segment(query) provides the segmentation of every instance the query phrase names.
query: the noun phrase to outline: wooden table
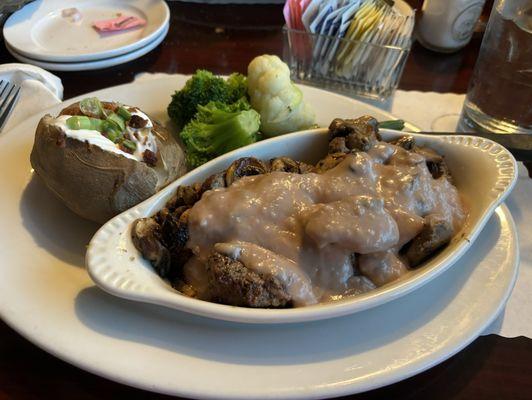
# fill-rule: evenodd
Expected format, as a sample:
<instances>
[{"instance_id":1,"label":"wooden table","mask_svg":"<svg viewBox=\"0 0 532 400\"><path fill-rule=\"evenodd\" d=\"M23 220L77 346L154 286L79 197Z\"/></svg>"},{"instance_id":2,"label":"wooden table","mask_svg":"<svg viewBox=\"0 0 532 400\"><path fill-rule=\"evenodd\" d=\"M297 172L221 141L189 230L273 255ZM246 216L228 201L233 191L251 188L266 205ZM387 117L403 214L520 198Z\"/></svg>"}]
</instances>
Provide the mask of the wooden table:
<instances>
[{"instance_id":1,"label":"wooden table","mask_svg":"<svg viewBox=\"0 0 532 400\"><path fill-rule=\"evenodd\" d=\"M138 60L120 66L98 71L59 73L65 88L65 98L106 87L128 82L139 72L193 73L198 66L219 73L244 72L251 58L262 53L281 54L283 45L281 29L282 22L281 5L251 6L212 6L171 2L170 6L172 13L171 27L168 36L158 48ZM524 338L508 339L493 335L479 338L460 353L438 366L417 376L381 389L350 397L356 399L532 399L532 340ZM95 376L71 366L42 351L0 322L0 400L9 399L25 400L46 398L63 399L162 399L167 397L130 388ZM476 36L468 46L455 54L443 55L431 52L415 44L411 53L400 85L401 89L412 90L465 93L480 44L480 36ZM0 44L0 62L16 62Z\"/></svg>"}]
</instances>

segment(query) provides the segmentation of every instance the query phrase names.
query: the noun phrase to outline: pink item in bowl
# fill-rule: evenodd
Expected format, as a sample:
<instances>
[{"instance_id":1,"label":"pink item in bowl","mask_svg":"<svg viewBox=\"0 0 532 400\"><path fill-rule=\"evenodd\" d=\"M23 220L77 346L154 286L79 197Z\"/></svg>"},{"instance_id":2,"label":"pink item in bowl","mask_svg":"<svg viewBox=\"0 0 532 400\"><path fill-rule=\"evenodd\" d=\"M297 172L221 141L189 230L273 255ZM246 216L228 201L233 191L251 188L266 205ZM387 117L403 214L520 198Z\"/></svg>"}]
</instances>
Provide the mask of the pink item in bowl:
<instances>
[{"instance_id":1,"label":"pink item in bowl","mask_svg":"<svg viewBox=\"0 0 532 400\"><path fill-rule=\"evenodd\" d=\"M138 17L132 16L120 16L120 17L104 20L97 21L93 22L93 27L99 32L113 32L125 30L143 26L146 24L146 20Z\"/></svg>"}]
</instances>

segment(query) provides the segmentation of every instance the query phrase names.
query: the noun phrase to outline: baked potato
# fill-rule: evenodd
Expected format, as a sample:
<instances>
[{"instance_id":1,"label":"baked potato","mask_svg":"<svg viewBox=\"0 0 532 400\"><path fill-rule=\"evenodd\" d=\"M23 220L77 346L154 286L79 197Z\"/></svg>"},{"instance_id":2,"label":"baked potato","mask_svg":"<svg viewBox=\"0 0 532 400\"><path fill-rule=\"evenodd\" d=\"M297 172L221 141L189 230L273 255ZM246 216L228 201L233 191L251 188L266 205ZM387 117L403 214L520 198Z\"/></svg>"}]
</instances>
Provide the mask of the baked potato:
<instances>
[{"instance_id":1,"label":"baked potato","mask_svg":"<svg viewBox=\"0 0 532 400\"><path fill-rule=\"evenodd\" d=\"M62 110L58 116L45 115L39 122L30 159L33 169L51 191L55 193L73 212L87 219L102 223L119 213L135 205L149 197L184 173L186 168L183 150L171 134L156 121L150 118L136 107L130 107L111 102L101 102L95 98L89 98L73 104Z\"/></svg>"}]
</instances>

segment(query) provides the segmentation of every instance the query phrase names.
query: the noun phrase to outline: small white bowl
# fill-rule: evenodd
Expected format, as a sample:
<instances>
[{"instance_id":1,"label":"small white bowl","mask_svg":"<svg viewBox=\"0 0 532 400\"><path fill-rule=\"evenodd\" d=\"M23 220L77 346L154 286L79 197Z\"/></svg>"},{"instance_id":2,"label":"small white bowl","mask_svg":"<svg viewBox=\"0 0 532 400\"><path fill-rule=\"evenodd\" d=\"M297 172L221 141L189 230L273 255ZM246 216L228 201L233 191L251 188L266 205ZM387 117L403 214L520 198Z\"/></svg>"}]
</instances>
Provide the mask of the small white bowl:
<instances>
[{"instance_id":1,"label":"small white bowl","mask_svg":"<svg viewBox=\"0 0 532 400\"><path fill-rule=\"evenodd\" d=\"M457 235L446 248L420 268L410 271L402 278L364 294L339 301L292 309L255 309L224 305L193 299L179 293L157 275L147 261L143 259L132 243L130 228L135 219L152 215L162 208L178 186L202 181L212 174L224 170L236 159L247 155L262 159L286 156L314 164L327 153L328 137L326 129L315 129L272 138L234 151L217 158L190 172L147 200L112 219L100 228L89 244L86 256L86 263L90 276L99 287L112 294L123 298L166 306L199 315L224 320L248 323L289 323L325 319L362 311L382 304L404 295L422 286L456 263L478 236L494 210L512 190L517 178L517 168L515 159L506 149L494 142L479 137L455 135L449 136L437 136L413 134L417 143L430 146L444 155L456 185L465 198L470 212L468 221L462 235ZM384 141L405 135L404 132L381 130Z\"/></svg>"}]
</instances>

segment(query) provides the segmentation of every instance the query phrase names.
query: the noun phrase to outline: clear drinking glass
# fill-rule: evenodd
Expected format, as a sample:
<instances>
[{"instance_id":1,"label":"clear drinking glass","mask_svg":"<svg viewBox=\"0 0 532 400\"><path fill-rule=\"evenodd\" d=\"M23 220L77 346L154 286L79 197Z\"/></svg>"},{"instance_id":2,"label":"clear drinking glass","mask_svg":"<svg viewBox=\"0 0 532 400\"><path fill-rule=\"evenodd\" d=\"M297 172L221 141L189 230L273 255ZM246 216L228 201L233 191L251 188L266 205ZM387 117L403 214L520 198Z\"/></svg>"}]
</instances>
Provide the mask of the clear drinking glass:
<instances>
[{"instance_id":1,"label":"clear drinking glass","mask_svg":"<svg viewBox=\"0 0 532 400\"><path fill-rule=\"evenodd\" d=\"M463 107L458 129L462 131L484 131L502 133L532 133L532 0L495 0L472 78L470 82L466 99Z\"/></svg>"}]
</instances>

